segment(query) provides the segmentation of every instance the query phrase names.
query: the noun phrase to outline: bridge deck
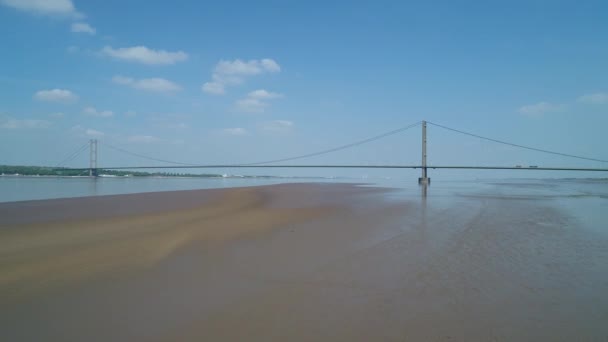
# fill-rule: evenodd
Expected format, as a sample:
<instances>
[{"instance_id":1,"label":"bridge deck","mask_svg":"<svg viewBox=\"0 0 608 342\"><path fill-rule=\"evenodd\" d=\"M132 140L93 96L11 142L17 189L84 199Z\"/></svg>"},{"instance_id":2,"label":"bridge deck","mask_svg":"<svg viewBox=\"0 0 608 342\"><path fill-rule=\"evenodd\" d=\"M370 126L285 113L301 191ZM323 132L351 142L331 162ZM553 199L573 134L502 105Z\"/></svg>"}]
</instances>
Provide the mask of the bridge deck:
<instances>
[{"instance_id":1,"label":"bridge deck","mask_svg":"<svg viewBox=\"0 0 608 342\"><path fill-rule=\"evenodd\" d=\"M151 169L177 169L228 168L348 168L371 169L423 169L422 165L249 165L245 164L241 165L217 164L215 165L191 165L169 166L133 166L101 167L97 169L118 170ZM466 169L489 170L518 170L541 171L580 171L603 172L608 172L608 168L587 168L565 167L539 167L483 166L457 166L427 165L426 169ZM56 168L66 170L87 170L90 168Z\"/></svg>"}]
</instances>

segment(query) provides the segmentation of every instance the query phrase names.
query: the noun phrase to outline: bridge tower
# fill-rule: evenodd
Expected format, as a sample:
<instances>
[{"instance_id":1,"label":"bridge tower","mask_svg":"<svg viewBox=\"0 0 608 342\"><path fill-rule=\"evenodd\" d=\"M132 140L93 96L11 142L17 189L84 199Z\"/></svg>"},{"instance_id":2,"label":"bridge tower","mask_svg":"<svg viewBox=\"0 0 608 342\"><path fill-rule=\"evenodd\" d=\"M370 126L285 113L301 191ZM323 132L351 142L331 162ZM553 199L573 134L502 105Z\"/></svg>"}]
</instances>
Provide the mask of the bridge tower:
<instances>
[{"instance_id":1,"label":"bridge tower","mask_svg":"<svg viewBox=\"0 0 608 342\"><path fill-rule=\"evenodd\" d=\"M89 143L90 147L90 159L89 176L92 177L96 177L98 176L97 163L97 139L91 139Z\"/></svg>"},{"instance_id":2,"label":"bridge tower","mask_svg":"<svg viewBox=\"0 0 608 342\"><path fill-rule=\"evenodd\" d=\"M422 175L423 176L418 179L418 183L422 185L429 185L431 180L428 176L427 171L427 139L426 134L427 122L422 120Z\"/></svg>"}]
</instances>

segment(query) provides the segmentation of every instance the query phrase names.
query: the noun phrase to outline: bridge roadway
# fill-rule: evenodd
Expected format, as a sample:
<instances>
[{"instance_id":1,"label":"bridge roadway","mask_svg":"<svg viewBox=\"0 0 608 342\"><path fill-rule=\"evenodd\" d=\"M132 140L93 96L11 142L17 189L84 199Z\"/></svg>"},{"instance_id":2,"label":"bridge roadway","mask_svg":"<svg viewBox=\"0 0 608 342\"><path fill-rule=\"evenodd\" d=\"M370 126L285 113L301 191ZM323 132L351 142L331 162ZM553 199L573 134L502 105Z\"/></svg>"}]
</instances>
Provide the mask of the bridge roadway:
<instances>
[{"instance_id":1,"label":"bridge roadway","mask_svg":"<svg viewBox=\"0 0 608 342\"><path fill-rule=\"evenodd\" d=\"M129 166L107 167L99 167L96 169L115 170L155 169L178 169L227 168L348 168L371 169L423 169L425 166L417 165L255 165L239 164L235 165L227 164L217 164L213 165L195 165L161 166ZM579 171L602 172L608 172L608 168L587 168L565 167L537 167L483 166L451 166L427 165L425 169L464 169L487 170L519 170L542 171ZM57 170L88 170L91 168L54 168Z\"/></svg>"}]
</instances>

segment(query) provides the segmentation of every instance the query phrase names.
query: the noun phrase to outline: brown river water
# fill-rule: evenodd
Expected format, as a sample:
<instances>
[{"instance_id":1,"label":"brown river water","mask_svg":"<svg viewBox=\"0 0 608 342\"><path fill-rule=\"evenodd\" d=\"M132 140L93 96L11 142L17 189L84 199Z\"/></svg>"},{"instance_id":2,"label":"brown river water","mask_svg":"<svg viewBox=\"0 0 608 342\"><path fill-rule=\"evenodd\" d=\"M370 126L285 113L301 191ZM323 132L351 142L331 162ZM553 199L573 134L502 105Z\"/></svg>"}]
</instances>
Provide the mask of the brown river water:
<instances>
[{"instance_id":1,"label":"brown river water","mask_svg":"<svg viewBox=\"0 0 608 342\"><path fill-rule=\"evenodd\" d=\"M275 341L608 341L608 182L585 180L508 180L502 181L437 183L430 187L386 188L340 184L289 184L244 188L171 192L8 203L0 203L0 333L3 341Z\"/></svg>"}]
</instances>

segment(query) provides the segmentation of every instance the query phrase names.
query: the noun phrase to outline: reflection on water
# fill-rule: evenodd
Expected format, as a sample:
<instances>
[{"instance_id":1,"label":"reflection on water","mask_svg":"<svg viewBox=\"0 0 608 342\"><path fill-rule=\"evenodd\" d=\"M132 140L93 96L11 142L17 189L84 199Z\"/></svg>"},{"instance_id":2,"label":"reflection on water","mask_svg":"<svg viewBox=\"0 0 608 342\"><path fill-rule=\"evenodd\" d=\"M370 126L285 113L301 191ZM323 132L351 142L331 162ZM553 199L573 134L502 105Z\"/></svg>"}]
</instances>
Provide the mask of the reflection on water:
<instances>
[{"instance_id":1,"label":"reflection on water","mask_svg":"<svg viewBox=\"0 0 608 342\"><path fill-rule=\"evenodd\" d=\"M385 195L384 200L409 201L420 202L422 217L426 217L427 205L434 210L444 209L468 201L505 200L520 201L547 202L547 205L555 206L569 215L580 220L583 226L587 226L595 230L605 232L604 227L608 221L608 182L600 180L550 180L531 180L453 181L435 181L432 186L420 186L412 179L379 179L366 179L368 185L386 187L396 190ZM122 178L92 178L28 177L0 177L0 202L118 194L148 192L202 189L255 186L294 182L337 182L356 183L360 181L356 179L290 178Z\"/></svg>"},{"instance_id":2,"label":"reflection on water","mask_svg":"<svg viewBox=\"0 0 608 342\"><path fill-rule=\"evenodd\" d=\"M419 186L421 190L421 200L425 203L426 203L426 199L429 185L419 185Z\"/></svg>"},{"instance_id":3,"label":"reflection on water","mask_svg":"<svg viewBox=\"0 0 608 342\"><path fill-rule=\"evenodd\" d=\"M539 180L452 182L434 181L431 188L402 180L375 180L374 185L390 188L394 191L367 193L339 215L288 226L267 235L221 244L194 245L171 255L147 270L94 281L87 285L32 300L0 312L8 340L91 341L176 340L274 340L281 332L289 340L369 341L381 336L393 336L395 340L436 341L603 340L608 334L605 312L608 307L608 234L608 184L602 182ZM46 195L67 196L270 184L286 180L186 179L14 179L1 181L2 192L24 190L20 196Z\"/></svg>"},{"instance_id":4,"label":"reflection on water","mask_svg":"<svg viewBox=\"0 0 608 342\"><path fill-rule=\"evenodd\" d=\"M0 202L5 202L29 200L107 195L133 193L184 190L255 186L292 182L320 182L328 180L318 178L309 179L271 178L195 178L177 177L173 178L139 177L123 177L101 178L75 177L71 178L63 177L0 177Z\"/></svg>"}]
</instances>

